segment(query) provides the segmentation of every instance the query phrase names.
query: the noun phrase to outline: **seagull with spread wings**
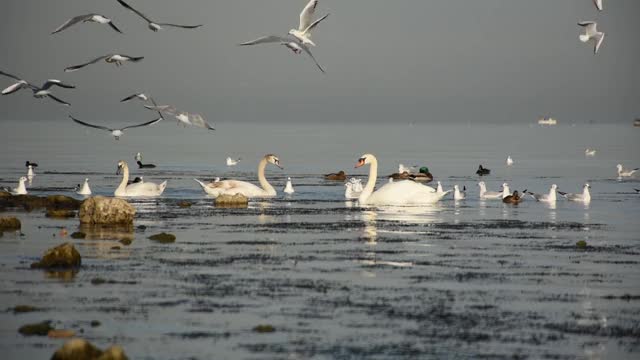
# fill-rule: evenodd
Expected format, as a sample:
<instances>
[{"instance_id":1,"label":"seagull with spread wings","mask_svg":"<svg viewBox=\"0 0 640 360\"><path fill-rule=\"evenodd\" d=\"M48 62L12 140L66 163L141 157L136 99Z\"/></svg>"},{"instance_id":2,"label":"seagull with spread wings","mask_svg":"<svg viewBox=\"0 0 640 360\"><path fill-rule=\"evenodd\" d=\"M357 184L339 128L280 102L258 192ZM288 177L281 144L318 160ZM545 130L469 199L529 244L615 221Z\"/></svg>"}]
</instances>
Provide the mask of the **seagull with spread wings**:
<instances>
[{"instance_id":1,"label":"seagull with spread wings","mask_svg":"<svg viewBox=\"0 0 640 360\"><path fill-rule=\"evenodd\" d=\"M85 23L92 22L102 24L107 24L114 30L122 34L122 31L117 27L115 25L111 19L99 14L91 13L93 14L89 14L76 16L68 20L57 28L50 34L55 34L64 30L72 26L81 22Z\"/></svg>"},{"instance_id":2,"label":"seagull with spread wings","mask_svg":"<svg viewBox=\"0 0 640 360\"><path fill-rule=\"evenodd\" d=\"M146 21L147 21L149 29L155 32L163 29L162 26L182 28L187 29L194 29L203 26L202 24L198 25L183 25L168 23L157 23L153 21L141 12L137 10L122 0L117 0L122 6L128 9L136 14Z\"/></svg>"},{"instance_id":3,"label":"seagull with spread wings","mask_svg":"<svg viewBox=\"0 0 640 360\"><path fill-rule=\"evenodd\" d=\"M605 36L605 32L599 32L597 29L597 23L592 21L583 21L578 23L578 25L584 27L585 33L579 35L579 40L584 43L586 43L592 40L594 41L594 54L597 54L600 47L603 41Z\"/></svg>"},{"instance_id":4,"label":"seagull with spread wings","mask_svg":"<svg viewBox=\"0 0 640 360\"><path fill-rule=\"evenodd\" d=\"M66 72L71 72L76 71L84 67L104 60L107 64L114 64L119 67L123 65L123 63L128 62L138 62L144 59L144 57L134 57L126 55L118 54L106 54L108 55L101 56L83 64L68 67L63 70Z\"/></svg>"},{"instance_id":5,"label":"seagull with spread wings","mask_svg":"<svg viewBox=\"0 0 640 360\"><path fill-rule=\"evenodd\" d=\"M187 125L202 128L209 130L215 130L215 128L211 125L199 114L191 113L177 110L174 106L170 105L157 105L152 97L151 100L153 102L153 106L149 105L145 105L145 108L162 113L168 114L174 116L178 121L178 125L182 124L186 127Z\"/></svg>"},{"instance_id":6,"label":"seagull with spread wings","mask_svg":"<svg viewBox=\"0 0 640 360\"><path fill-rule=\"evenodd\" d=\"M124 130L134 128L147 126L152 125L164 119L161 113L159 113L160 117L151 121L140 124L134 125L129 126L118 129L110 128L103 126L95 125L87 123L77 119L70 115L69 116L73 121L84 126L109 131L113 137L117 140L124 134Z\"/></svg>"},{"instance_id":7,"label":"seagull with spread wings","mask_svg":"<svg viewBox=\"0 0 640 360\"><path fill-rule=\"evenodd\" d=\"M139 100L145 102L149 100L149 96L143 93L135 93L121 100L120 102L127 102L133 100Z\"/></svg>"},{"instance_id":8,"label":"seagull with spread wings","mask_svg":"<svg viewBox=\"0 0 640 360\"><path fill-rule=\"evenodd\" d=\"M0 75L4 75L18 81L18 82L2 90L2 95L8 95L16 92L22 89L31 89L35 98L41 99L47 97L57 102L66 106L70 105L69 103L53 96L49 90L52 86L56 86L64 88L75 88L75 86L62 83L60 80L53 79L49 79L43 83L43 85L39 87L32 84L16 76L0 71Z\"/></svg>"}]
</instances>

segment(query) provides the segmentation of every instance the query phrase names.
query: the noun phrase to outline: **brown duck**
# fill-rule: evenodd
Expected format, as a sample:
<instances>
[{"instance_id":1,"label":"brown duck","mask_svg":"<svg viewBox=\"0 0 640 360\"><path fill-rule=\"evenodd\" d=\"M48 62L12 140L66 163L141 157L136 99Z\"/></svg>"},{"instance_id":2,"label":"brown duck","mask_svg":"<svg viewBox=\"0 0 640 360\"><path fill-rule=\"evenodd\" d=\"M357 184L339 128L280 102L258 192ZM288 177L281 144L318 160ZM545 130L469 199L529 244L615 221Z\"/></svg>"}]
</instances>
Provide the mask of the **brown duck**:
<instances>
[{"instance_id":1,"label":"brown duck","mask_svg":"<svg viewBox=\"0 0 640 360\"><path fill-rule=\"evenodd\" d=\"M512 204L516 205L520 203L523 199L519 194L518 191L514 191L512 195L509 195L503 198L503 202L508 204ZM522 193L526 193L527 190L526 190Z\"/></svg>"},{"instance_id":2,"label":"brown duck","mask_svg":"<svg viewBox=\"0 0 640 360\"><path fill-rule=\"evenodd\" d=\"M344 171L340 171L337 173L332 173L324 175L325 180L329 180L342 181L346 180L346 175Z\"/></svg>"}]
</instances>

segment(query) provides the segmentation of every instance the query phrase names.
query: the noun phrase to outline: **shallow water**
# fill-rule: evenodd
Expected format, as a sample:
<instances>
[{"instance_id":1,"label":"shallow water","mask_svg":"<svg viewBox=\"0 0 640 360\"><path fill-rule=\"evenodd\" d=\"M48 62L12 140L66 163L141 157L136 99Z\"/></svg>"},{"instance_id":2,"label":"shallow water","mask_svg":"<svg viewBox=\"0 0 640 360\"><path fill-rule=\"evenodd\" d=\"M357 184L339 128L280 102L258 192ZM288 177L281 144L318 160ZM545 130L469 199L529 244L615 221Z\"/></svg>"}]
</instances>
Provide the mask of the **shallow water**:
<instances>
[{"instance_id":1,"label":"shallow water","mask_svg":"<svg viewBox=\"0 0 640 360\"><path fill-rule=\"evenodd\" d=\"M5 233L0 240L0 303L4 309L27 303L43 310L26 314L0 313L0 350L8 358L46 358L64 341L18 335L17 327L49 318L57 328L73 329L100 347L120 343L131 358L177 359L198 358L556 358L637 358L640 351L640 243L637 221L640 203L638 179L616 180L615 165L640 166L638 130L625 126L583 126L550 128L480 125L353 126L332 124L317 126L220 124L214 134L164 124L126 134L118 143L103 133L59 122L0 122L0 138L9 151L0 152L0 184L7 187L25 172L25 159L40 163L30 190L32 194L58 194L89 177L95 194L111 195L119 179L115 174L116 162L122 158L132 163L137 150L158 169L144 171L145 181L170 180L163 198L132 200L138 211L135 225L148 228L91 233L86 240L61 239L60 228L77 231L78 220L48 220L41 211L2 213L19 217L24 235ZM469 199L458 203L448 199L435 206L424 208L363 208L343 199L343 183L323 181L320 174L342 170L352 173L357 158L367 151L379 156L382 175L396 171L398 162L428 167L447 189L455 183L467 186ZM247 209L218 209L201 191L192 178L233 177L253 181L258 158L268 152L277 153L286 169L269 168L267 176L280 190L290 175L297 193L268 200L252 201ZM480 163L493 170L484 180L491 191L507 180L513 189L544 192L555 182L561 191L579 192L585 181L591 183L593 200L589 206L559 200L554 208L529 200L514 208L495 201L478 201L475 170ZM83 266L76 273L52 274L28 268L46 249L71 240L83 256ZM175 244L158 244L146 238L164 230L178 236ZM274 333L257 333L251 330L260 323L275 326ZM231 170L223 163L228 155L245 159ZM508 153L517 161L509 170L502 164ZM595 158L584 158L586 147L599 149ZM181 198L195 203L186 210L176 205ZM128 247L112 239L136 238ZM575 247L578 240L587 241L586 250ZM95 278L107 279L107 284L92 284ZM90 327L92 319L102 322L99 327Z\"/></svg>"}]
</instances>

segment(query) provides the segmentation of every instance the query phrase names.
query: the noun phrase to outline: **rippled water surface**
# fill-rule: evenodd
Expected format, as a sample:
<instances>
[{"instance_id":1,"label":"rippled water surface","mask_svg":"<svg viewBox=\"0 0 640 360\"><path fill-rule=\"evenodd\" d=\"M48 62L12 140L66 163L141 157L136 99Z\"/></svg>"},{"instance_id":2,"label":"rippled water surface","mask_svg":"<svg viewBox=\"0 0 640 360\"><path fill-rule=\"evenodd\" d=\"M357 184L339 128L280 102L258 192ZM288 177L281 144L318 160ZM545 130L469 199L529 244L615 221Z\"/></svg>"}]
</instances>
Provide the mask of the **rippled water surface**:
<instances>
[{"instance_id":1,"label":"rippled water surface","mask_svg":"<svg viewBox=\"0 0 640 360\"><path fill-rule=\"evenodd\" d=\"M89 177L95 194L111 195L120 178L115 175L117 159L133 162L134 153L141 151L145 162L158 164L157 169L133 172L149 181L169 180L169 188L161 198L132 200L137 212L134 229L89 230L87 239L77 240L61 235L60 230L78 231L78 219L51 220L41 212L6 211L1 216L17 216L23 223L22 234L5 232L0 241L0 303L5 310L21 304L37 306L41 311L23 314L0 312L0 349L6 358L48 358L64 340L21 336L16 330L23 324L49 319L56 328L72 329L102 348L117 342L134 359L284 358L291 359L322 358L638 358L640 351L640 243L638 219L640 212L640 183L637 178L616 180L615 164L640 167L640 130L625 126L586 126L546 128L524 126L372 125L219 125L215 134L182 128L170 123L130 131L118 142L101 132L79 128L65 121L35 122L1 122L0 185L13 187L27 159L41 164L29 189L33 195L72 194L69 188ZM468 199L457 203L448 198L435 206L423 208L363 208L343 198L343 183L324 181L321 174L342 170L366 179L366 169L352 169L360 154L369 152L378 155L382 175L396 171L399 162L427 167L447 189L457 183L468 188ZM257 161L266 153L277 153L286 169L268 168L267 178L280 190L290 175L297 193L268 200L251 201L247 209L216 209L192 179L218 176L255 181ZM563 191L579 192L585 182L591 183L593 200L589 206L559 200L554 207L529 200L514 208L495 201L479 201L475 170L480 163L493 170L484 180L493 191L506 181L513 189L545 192L553 182ZM72 241L83 257L82 268L73 273L49 273L28 268L46 249L65 241ZM147 236L164 231L178 236L174 244L156 244ZM228 156L244 158L236 168L226 168L223 160ZM275 332L263 333L252 331L259 324L274 326ZM507 153L517 161L512 169L503 165ZM593 159L583 156L587 147L599 150ZM181 209L177 202L186 199L194 206ZM130 246L117 242L121 238L134 238ZM586 249L575 246L580 239L587 242ZM92 328L93 319L102 324Z\"/></svg>"}]
</instances>

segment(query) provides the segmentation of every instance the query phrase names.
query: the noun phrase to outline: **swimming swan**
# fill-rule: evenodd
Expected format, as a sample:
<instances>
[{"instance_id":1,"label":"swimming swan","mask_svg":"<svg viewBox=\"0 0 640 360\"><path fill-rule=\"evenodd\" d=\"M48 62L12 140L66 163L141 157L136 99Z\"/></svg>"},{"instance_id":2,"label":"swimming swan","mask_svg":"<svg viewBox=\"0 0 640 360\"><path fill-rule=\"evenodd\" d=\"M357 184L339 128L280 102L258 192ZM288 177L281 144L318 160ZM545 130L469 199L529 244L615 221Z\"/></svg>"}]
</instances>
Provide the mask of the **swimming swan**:
<instances>
[{"instance_id":1,"label":"swimming swan","mask_svg":"<svg viewBox=\"0 0 640 360\"><path fill-rule=\"evenodd\" d=\"M272 154L268 154L263 157L258 166L258 180L261 186L260 187L248 182L236 180L226 180L211 182L207 184L197 179L195 179L207 194L212 195L216 197L222 194L232 195L241 194L249 198L258 198L273 197L277 195L276 191L269 183L266 179L264 173L268 162L282 169L280 162L277 156Z\"/></svg>"},{"instance_id":2,"label":"swimming swan","mask_svg":"<svg viewBox=\"0 0 640 360\"><path fill-rule=\"evenodd\" d=\"M165 181L159 185L151 182L140 182L127 185L129 178L129 169L127 163L123 160L119 160L118 165L117 174L123 173L122 181L113 194L119 197L142 197L161 196L167 185L167 181Z\"/></svg>"},{"instance_id":3,"label":"swimming swan","mask_svg":"<svg viewBox=\"0 0 640 360\"><path fill-rule=\"evenodd\" d=\"M360 205L404 205L433 204L441 200L444 194L438 194L435 189L415 182L410 180L403 180L385 184L381 188L374 192L377 178L378 162L375 156L371 154L364 154L359 158L356 168L369 164L370 165L369 176L368 180L359 198Z\"/></svg>"},{"instance_id":4,"label":"swimming swan","mask_svg":"<svg viewBox=\"0 0 640 360\"><path fill-rule=\"evenodd\" d=\"M93 193L92 192L89 186L89 180L90 179L86 178L82 186L78 185L76 189L76 194L81 195L90 195Z\"/></svg>"}]
</instances>

